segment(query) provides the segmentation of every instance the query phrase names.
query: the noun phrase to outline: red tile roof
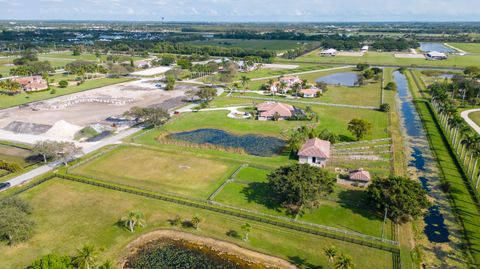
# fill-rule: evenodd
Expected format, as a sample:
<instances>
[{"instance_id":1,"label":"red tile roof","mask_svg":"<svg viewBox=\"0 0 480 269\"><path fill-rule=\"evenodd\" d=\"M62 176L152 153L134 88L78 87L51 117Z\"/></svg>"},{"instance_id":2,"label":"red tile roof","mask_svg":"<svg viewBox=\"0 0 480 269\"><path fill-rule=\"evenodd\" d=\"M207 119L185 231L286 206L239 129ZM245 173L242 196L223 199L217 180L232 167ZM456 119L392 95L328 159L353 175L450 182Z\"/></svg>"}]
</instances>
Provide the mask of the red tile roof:
<instances>
[{"instance_id":1,"label":"red tile roof","mask_svg":"<svg viewBox=\"0 0 480 269\"><path fill-rule=\"evenodd\" d=\"M317 138L313 138L308 140L307 141L303 146L297 155L301 156L310 157L325 158L325 159L330 157L330 149L331 143L328 141L322 140Z\"/></svg>"},{"instance_id":2,"label":"red tile roof","mask_svg":"<svg viewBox=\"0 0 480 269\"><path fill-rule=\"evenodd\" d=\"M27 77L20 77L12 79L14 81L20 83L25 91L35 91L47 89L48 87L47 81L45 80L40 76L31 76Z\"/></svg>"},{"instance_id":3,"label":"red tile roof","mask_svg":"<svg viewBox=\"0 0 480 269\"><path fill-rule=\"evenodd\" d=\"M311 89L304 89L300 90L300 93L309 95L313 95L317 94L318 90L319 89L313 88L309 88Z\"/></svg>"},{"instance_id":4,"label":"red tile roof","mask_svg":"<svg viewBox=\"0 0 480 269\"><path fill-rule=\"evenodd\" d=\"M351 171L350 172L349 178L352 180L363 181L367 182L371 180L371 177L369 172L362 169L360 169Z\"/></svg>"},{"instance_id":5,"label":"red tile roof","mask_svg":"<svg viewBox=\"0 0 480 269\"><path fill-rule=\"evenodd\" d=\"M282 103L276 102L265 102L258 105L257 104L257 109L261 117L271 117L277 113L282 117L289 117L293 116L294 111L294 107L290 105Z\"/></svg>"}]
</instances>

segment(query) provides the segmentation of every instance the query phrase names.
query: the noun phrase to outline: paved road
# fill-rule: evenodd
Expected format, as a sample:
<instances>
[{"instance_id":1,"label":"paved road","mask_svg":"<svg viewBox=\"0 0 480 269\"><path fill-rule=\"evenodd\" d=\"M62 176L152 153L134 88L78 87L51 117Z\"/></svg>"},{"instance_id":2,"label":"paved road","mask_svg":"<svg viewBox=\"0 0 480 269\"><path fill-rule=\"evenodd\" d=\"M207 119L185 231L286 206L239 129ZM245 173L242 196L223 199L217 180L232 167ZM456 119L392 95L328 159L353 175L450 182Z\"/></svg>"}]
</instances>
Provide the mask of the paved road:
<instances>
[{"instance_id":1,"label":"paved road","mask_svg":"<svg viewBox=\"0 0 480 269\"><path fill-rule=\"evenodd\" d=\"M480 134L480 126L477 125L474 121L470 119L468 115L471 113L480 111L480 107L479 109L474 109L463 111L461 114L461 116L467 123L469 125L479 134Z\"/></svg>"},{"instance_id":2,"label":"paved road","mask_svg":"<svg viewBox=\"0 0 480 269\"><path fill-rule=\"evenodd\" d=\"M97 143L93 144L86 145L83 149L83 153L75 158L79 158L86 154L90 153L103 147L109 145L118 143L121 140L141 130L141 128L130 128L123 131L113 136L107 138ZM43 174L53 170L62 164L61 162L51 162L53 163L46 164L19 176L7 181L11 184L11 188L12 187L25 183Z\"/></svg>"}]
</instances>

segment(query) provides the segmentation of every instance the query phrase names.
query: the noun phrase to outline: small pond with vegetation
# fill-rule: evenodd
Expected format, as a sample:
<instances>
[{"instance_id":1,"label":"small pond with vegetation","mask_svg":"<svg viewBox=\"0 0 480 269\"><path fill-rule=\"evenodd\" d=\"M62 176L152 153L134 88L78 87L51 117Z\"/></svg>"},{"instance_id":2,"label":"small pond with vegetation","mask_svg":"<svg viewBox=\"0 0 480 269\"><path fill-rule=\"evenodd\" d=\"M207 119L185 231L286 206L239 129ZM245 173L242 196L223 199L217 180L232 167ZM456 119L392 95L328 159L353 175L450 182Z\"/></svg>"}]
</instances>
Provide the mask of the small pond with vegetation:
<instances>
[{"instance_id":1,"label":"small pond with vegetation","mask_svg":"<svg viewBox=\"0 0 480 269\"><path fill-rule=\"evenodd\" d=\"M218 269L218 268L227 269L242 269L246 268L257 269L261 269L268 268L260 264L254 264L227 253L221 253L209 247L194 244L183 240L160 239L144 245L133 254L128 257L123 268L140 269L176 268L180 269L187 268Z\"/></svg>"},{"instance_id":2,"label":"small pond with vegetation","mask_svg":"<svg viewBox=\"0 0 480 269\"><path fill-rule=\"evenodd\" d=\"M218 129L196 129L198 130L169 134L169 138L197 144L211 144L227 148L240 148L249 154L259 156L270 156L281 153L286 144L286 141L275 137L270 137L250 134L246 135L237 135Z\"/></svg>"},{"instance_id":3,"label":"small pond with vegetation","mask_svg":"<svg viewBox=\"0 0 480 269\"><path fill-rule=\"evenodd\" d=\"M340 73L336 73L320 77L316 79L316 82L324 82L331 85L353 86L355 86L356 83L358 79L358 74L354 72L338 72Z\"/></svg>"}]
</instances>

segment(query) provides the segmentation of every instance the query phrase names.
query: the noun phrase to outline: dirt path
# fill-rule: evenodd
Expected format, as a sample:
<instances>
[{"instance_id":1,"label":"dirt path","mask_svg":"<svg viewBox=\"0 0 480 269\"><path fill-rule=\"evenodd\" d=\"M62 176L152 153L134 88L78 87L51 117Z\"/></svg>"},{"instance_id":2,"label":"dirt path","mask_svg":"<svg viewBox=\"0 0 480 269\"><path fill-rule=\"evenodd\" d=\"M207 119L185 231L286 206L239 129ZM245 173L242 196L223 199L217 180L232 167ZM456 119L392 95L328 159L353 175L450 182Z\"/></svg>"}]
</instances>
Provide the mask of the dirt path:
<instances>
[{"instance_id":1,"label":"dirt path","mask_svg":"<svg viewBox=\"0 0 480 269\"><path fill-rule=\"evenodd\" d=\"M169 230L158 230L141 236L128 245L122 254L119 264L118 263L119 268L124 268L127 256L135 252L140 247L150 242L164 238L175 240L184 240L192 243L209 247L214 250L236 256L244 260L254 263L259 263L269 267L270 268L280 268L295 269L296 267L285 260L258 252L243 248L231 243L207 237L204 237L179 231Z\"/></svg>"}]
</instances>

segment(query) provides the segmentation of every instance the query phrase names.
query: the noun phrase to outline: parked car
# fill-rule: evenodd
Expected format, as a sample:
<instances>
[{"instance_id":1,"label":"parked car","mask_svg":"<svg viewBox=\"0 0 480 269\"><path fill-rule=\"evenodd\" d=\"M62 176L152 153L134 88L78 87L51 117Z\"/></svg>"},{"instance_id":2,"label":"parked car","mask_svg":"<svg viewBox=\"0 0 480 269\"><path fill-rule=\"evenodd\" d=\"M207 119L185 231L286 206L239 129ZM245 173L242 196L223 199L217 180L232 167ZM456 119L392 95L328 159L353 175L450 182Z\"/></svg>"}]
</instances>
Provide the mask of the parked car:
<instances>
[{"instance_id":1,"label":"parked car","mask_svg":"<svg viewBox=\"0 0 480 269\"><path fill-rule=\"evenodd\" d=\"M3 182L5 183L0 183L0 190L2 190L10 187L12 185L8 182Z\"/></svg>"}]
</instances>

